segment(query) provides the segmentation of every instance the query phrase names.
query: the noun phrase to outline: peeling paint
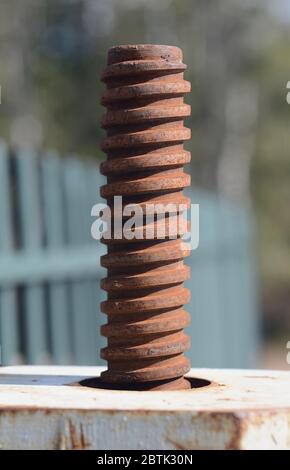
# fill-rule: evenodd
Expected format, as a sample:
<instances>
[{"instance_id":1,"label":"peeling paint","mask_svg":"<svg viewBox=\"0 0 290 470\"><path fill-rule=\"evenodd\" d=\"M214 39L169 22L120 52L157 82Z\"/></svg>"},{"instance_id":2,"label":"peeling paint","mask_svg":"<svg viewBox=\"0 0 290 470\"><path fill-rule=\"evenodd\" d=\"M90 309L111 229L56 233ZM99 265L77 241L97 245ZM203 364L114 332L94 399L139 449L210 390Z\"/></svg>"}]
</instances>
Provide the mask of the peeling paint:
<instances>
[{"instance_id":1,"label":"peeling paint","mask_svg":"<svg viewBox=\"0 0 290 470\"><path fill-rule=\"evenodd\" d=\"M162 392L136 392L103 390L74 385L85 377L89 378L88 368L74 367L64 367L62 381L55 373L54 368L46 367L40 369L37 385L35 385L35 374L31 374L31 368L23 366L18 383L16 373L10 386L4 369L15 370L12 368L2 368L5 379L1 384L1 368L0 371L0 449L7 449L142 449L176 450L206 449L290 449L290 374L286 372L269 372L266 377L264 373L255 370L253 376L262 377L260 381L250 377L249 371L211 370L192 370L190 376L208 380L216 384L188 391ZM91 376L100 374L98 368L91 368ZM46 375L45 384L41 383L43 375ZM22 380L26 372L30 379Z\"/></svg>"}]
</instances>

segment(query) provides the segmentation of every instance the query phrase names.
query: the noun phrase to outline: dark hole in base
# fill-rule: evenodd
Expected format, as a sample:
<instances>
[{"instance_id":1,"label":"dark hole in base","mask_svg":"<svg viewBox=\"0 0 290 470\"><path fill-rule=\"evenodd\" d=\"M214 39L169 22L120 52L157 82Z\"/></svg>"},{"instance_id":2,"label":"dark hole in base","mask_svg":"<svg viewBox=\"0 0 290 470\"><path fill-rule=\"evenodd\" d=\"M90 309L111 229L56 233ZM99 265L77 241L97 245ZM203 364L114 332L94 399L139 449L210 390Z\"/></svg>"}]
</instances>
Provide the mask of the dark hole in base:
<instances>
[{"instance_id":1,"label":"dark hole in base","mask_svg":"<svg viewBox=\"0 0 290 470\"><path fill-rule=\"evenodd\" d=\"M211 385L211 381L205 379L195 378L187 378L191 385L191 389L196 389L206 387L210 385Z\"/></svg>"},{"instance_id":2,"label":"dark hole in base","mask_svg":"<svg viewBox=\"0 0 290 470\"><path fill-rule=\"evenodd\" d=\"M82 386L99 389L116 390L139 391L151 391L153 384L155 386L157 385L156 381L154 384L152 383L128 384L112 384L104 383L100 377L96 377L98 378L94 378L84 379L78 383ZM181 391L188 391L193 389L197 389L207 387L212 384L209 380L198 378L185 378L190 384L190 389L186 390L178 390ZM162 391L175 391L173 390L159 390Z\"/></svg>"}]
</instances>

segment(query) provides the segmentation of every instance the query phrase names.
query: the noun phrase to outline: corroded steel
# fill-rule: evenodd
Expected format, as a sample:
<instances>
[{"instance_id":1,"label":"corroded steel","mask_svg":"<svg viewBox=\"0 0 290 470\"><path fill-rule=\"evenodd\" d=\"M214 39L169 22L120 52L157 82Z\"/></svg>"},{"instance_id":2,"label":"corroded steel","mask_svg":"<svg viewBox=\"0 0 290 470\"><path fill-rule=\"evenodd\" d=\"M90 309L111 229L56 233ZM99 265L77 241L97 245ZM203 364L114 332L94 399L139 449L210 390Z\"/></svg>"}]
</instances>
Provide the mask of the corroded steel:
<instances>
[{"instance_id":1,"label":"corroded steel","mask_svg":"<svg viewBox=\"0 0 290 470\"><path fill-rule=\"evenodd\" d=\"M1 450L73 450L136 450L153 449L162 451L169 450L200 450L290 450L290 384L289 371L200 369L193 369L187 374L192 384L192 390L161 393L117 390L99 386L99 376L103 368L93 367L33 366L0 367L0 436Z\"/></svg>"},{"instance_id":2,"label":"corroded steel","mask_svg":"<svg viewBox=\"0 0 290 470\"><path fill-rule=\"evenodd\" d=\"M101 355L108 363L108 369L102 373L103 381L117 387L143 389L183 389L190 388L189 382L183 378L190 368L189 360L183 355L190 345L189 337L182 331L189 323L189 314L182 308L189 300L189 292L182 283L189 278L189 269L182 260L189 252L180 236L187 230L187 222L179 223L177 237L173 240L169 220L182 217L179 210L170 209L166 217L165 239L161 240L154 235L161 221L157 218L150 224L136 227L136 233L142 232L145 237L142 241L136 237L128 241L123 233L120 239L103 240L108 246L108 253L101 258L102 265L108 269L108 277L102 281L102 288L107 291L108 299L101 304L101 310L108 316L108 323L102 327L102 333L108 340L108 346L102 349ZM186 68L182 61L182 51L177 47L153 45L128 45L114 47L109 50L107 67L101 76L107 87L102 98L102 104L108 109L101 124L108 134L101 146L108 158L101 166L102 173L107 176L107 183L101 189L101 195L112 205L114 196L122 195L124 204L136 204L143 208L156 204L182 204L188 207L190 202L182 193L183 189L190 185L190 176L183 171L183 166L190 161L190 153L184 149L183 143L190 138L190 130L184 127L184 118L190 115L190 106L184 103L184 94L190 91L190 83L184 80L184 72ZM145 236L151 231L154 236L149 239Z\"/></svg>"}]
</instances>

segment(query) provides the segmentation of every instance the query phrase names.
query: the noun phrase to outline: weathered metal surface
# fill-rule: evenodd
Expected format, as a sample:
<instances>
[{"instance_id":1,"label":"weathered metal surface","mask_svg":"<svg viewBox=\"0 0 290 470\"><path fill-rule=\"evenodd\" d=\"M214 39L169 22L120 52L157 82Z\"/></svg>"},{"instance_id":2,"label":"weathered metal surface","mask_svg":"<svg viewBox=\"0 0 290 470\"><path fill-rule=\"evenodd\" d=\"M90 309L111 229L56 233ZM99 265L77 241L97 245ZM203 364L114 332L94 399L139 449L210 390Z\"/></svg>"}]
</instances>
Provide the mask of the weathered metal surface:
<instances>
[{"instance_id":1,"label":"weathered metal surface","mask_svg":"<svg viewBox=\"0 0 290 470\"><path fill-rule=\"evenodd\" d=\"M104 450L123 449L178 449L290 449L290 373L277 371L198 369L190 371L188 377L203 379L205 386L210 380L210 385L185 391L147 392L106 390L79 385L82 380L99 376L102 369L94 367L50 367L26 366L0 368L0 449L100 449Z\"/></svg>"},{"instance_id":2,"label":"weathered metal surface","mask_svg":"<svg viewBox=\"0 0 290 470\"><path fill-rule=\"evenodd\" d=\"M181 218L179 211L171 210L166 220L165 239L159 241L156 235L159 221L137 227L133 239L128 240L124 234L121 240L114 235L114 239L104 240L108 247L108 254L102 257L102 265L108 269L108 276L102 283L102 288L108 292L108 300L102 303L101 309L108 317L108 324L102 328L102 334L108 338L108 346L102 350L102 358L108 361L108 369L102 375L104 381L115 386L127 388L135 384L137 388L150 389L189 389L189 383L181 377L189 370L189 362L183 353L189 349L189 337L183 333L183 328L189 325L189 314L181 307L189 301L189 291L181 285L189 278L189 270L183 263L183 258L188 254L180 237L187 231L187 222L177 224L179 229L172 234L173 218ZM107 184L101 187L101 195L111 204L113 196L122 195L124 204L133 203L145 208L146 204L168 203L189 205L189 199L182 194L182 190L190 184L190 176L183 172L183 166L190 161L190 153L184 150L182 143L190 138L190 130L184 127L183 121L190 113L190 106L184 104L184 94L190 91L190 84L182 78L186 67L182 62L182 52L178 47L150 45L115 46L109 50L107 66L101 78L108 86L102 98L102 104L108 108L101 125L108 131L102 147L108 158L101 166L101 171L107 178ZM138 233L143 235L143 242L138 237Z\"/></svg>"}]
</instances>

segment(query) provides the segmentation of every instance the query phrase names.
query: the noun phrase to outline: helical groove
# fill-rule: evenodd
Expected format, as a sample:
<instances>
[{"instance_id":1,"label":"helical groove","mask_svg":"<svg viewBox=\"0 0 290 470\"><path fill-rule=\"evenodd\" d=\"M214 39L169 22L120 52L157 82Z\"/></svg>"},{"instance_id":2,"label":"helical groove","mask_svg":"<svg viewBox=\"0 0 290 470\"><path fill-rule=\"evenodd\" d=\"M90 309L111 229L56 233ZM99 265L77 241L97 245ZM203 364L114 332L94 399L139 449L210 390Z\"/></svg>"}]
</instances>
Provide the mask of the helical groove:
<instances>
[{"instance_id":1,"label":"helical groove","mask_svg":"<svg viewBox=\"0 0 290 470\"><path fill-rule=\"evenodd\" d=\"M107 270L107 276L100 284L107 293L107 300L101 303L101 311L107 315L107 322L100 330L107 339L109 345L101 350L101 357L107 361L107 370L103 372L101 378L113 388L145 390L172 390L191 388L184 376L190 369L189 361L184 354L190 347L190 339L183 331L191 319L183 307L189 300L189 291L182 285L190 276L189 269L184 263L184 257L190 253L181 237L187 230L187 222L181 223L181 207L189 207L190 201L183 193L183 189L190 185L190 176L183 171L183 166L190 161L190 153L184 149L184 142L190 138L190 130L184 126L184 119L190 115L190 106L184 103L184 94L190 92L190 83L184 80L185 66L182 61L182 52L178 47L151 45L127 45L110 48L108 55L108 62L101 78L107 87L102 97L102 104L108 109L101 123L107 134L102 144L102 149L107 155L107 160L101 164L101 171L107 178L107 182L101 189L101 195L112 210L112 228L119 224L113 209L115 196L122 196L122 209L129 204L137 205L148 214L152 211L153 217L150 223L144 217L140 226L135 226L134 237L127 239L125 225L130 216L122 214L119 237L115 231L111 237L103 237L103 242L107 244L108 252L100 261ZM155 235L160 223L164 224L164 238ZM161 209L165 204L168 210L166 214Z\"/></svg>"}]
</instances>

